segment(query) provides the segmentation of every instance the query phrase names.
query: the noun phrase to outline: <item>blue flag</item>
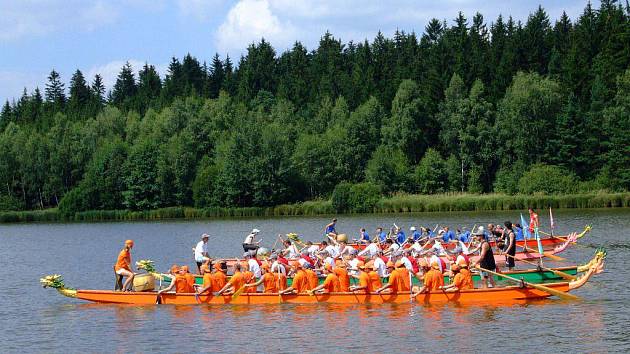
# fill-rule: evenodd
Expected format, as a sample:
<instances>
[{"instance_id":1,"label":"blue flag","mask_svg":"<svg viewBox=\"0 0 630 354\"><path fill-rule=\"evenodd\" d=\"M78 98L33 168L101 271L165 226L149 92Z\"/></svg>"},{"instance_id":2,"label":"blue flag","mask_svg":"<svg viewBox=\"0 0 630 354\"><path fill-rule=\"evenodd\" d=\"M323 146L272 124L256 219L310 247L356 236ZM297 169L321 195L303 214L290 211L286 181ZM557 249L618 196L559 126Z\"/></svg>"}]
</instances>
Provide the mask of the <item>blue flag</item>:
<instances>
[{"instance_id":1,"label":"blue flag","mask_svg":"<svg viewBox=\"0 0 630 354\"><path fill-rule=\"evenodd\" d=\"M521 224L523 229L523 234L526 239L530 239L531 238L531 234L529 229L529 225L525 220L522 214L522 212L520 216L521 220Z\"/></svg>"}]
</instances>

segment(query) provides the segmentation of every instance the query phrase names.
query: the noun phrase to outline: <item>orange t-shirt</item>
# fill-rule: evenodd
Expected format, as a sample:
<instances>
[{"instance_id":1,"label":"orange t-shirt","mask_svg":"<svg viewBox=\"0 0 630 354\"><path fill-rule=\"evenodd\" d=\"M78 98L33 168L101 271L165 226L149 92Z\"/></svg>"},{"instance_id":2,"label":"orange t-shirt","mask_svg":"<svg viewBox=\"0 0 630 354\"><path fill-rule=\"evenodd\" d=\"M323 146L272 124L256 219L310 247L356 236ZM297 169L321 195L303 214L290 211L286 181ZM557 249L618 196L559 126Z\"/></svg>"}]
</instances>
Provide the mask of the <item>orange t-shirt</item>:
<instances>
[{"instance_id":1,"label":"orange t-shirt","mask_svg":"<svg viewBox=\"0 0 630 354\"><path fill-rule=\"evenodd\" d=\"M279 290L283 290L287 288L287 276L281 273L274 273L277 283L278 281Z\"/></svg>"},{"instance_id":2,"label":"orange t-shirt","mask_svg":"<svg viewBox=\"0 0 630 354\"><path fill-rule=\"evenodd\" d=\"M190 273L186 273L184 276L186 279L190 288L190 289L194 289L194 287L196 280L194 275Z\"/></svg>"},{"instance_id":3,"label":"orange t-shirt","mask_svg":"<svg viewBox=\"0 0 630 354\"><path fill-rule=\"evenodd\" d=\"M376 271L372 271L369 273L369 277L371 285L371 291L375 291L383 286L382 285L381 279L377 272Z\"/></svg>"},{"instance_id":4,"label":"orange t-shirt","mask_svg":"<svg viewBox=\"0 0 630 354\"><path fill-rule=\"evenodd\" d=\"M278 285L277 278L273 273L267 272L269 273L265 273L262 277L264 288L264 293L277 293L278 291Z\"/></svg>"},{"instance_id":5,"label":"orange t-shirt","mask_svg":"<svg viewBox=\"0 0 630 354\"><path fill-rule=\"evenodd\" d=\"M307 275L310 290L314 289L315 288L319 285L319 280L317 275L313 270L309 269L305 269L305 271Z\"/></svg>"},{"instance_id":6,"label":"orange t-shirt","mask_svg":"<svg viewBox=\"0 0 630 354\"><path fill-rule=\"evenodd\" d=\"M228 282L230 284L233 286L233 291L237 291L238 290L245 285L245 280L244 275L240 271L236 271L232 276Z\"/></svg>"},{"instance_id":7,"label":"orange t-shirt","mask_svg":"<svg viewBox=\"0 0 630 354\"><path fill-rule=\"evenodd\" d=\"M333 271L336 276L338 277L340 286L340 290L338 291L344 292L348 292L349 290L350 281L348 273L345 268L339 267L335 267Z\"/></svg>"},{"instance_id":8,"label":"orange t-shirt","mask_svg":"<svg viewBox=\"0 0 630 354\"><path fill-rule=\"evenodd\" d=\"M363 292L370 292L374 291L379 288L373 289L372 286L369 274L365 272L361 272L359 275L359 286L361 287L365 287L365 290L360 290Z\"/></svg>"},{"instance_id":9,"label":"orange t-shirt","mask_svg":"<svg viewBox=\"0 0 630 354\"><path fill-rule=\"evenodd\" d=\"M424 276L424 286L430 291L435 291L440 290L440 287L444 285L444 276L440 271L435 269L430 269Z\"/></svg>"},{"instance_id":10,"label":"orange t-shirt","mask_svg":"<svg viewBox=\"0 0 630 354\"><path fill-rule=\"evenodd\" d=\"M405 268L400 268L398 271L400 275L400 279L401 283L400 286L399 291L410 291L410 282L409 271Z\"/></svg>"},{"instance_id":11,"label":"orange t-shirt","mask_svg":"<svg viewBox=\"0 0 630 354\"><path fill-rule=\"evenodd\" d=\"M227 283L227 278L226 274L222 271L216 271L216 272L212 274L212 287L211 291L213 292L217 292L221 290Z\"/></svg>"},{"instance_id":12,"label":"orange t-shirt","mask_svg":"<svg viewBox=\"0 0 630 354\"><path fill-rule=\"evenodd\" d=\"M298 270L293 279L292 287L299 293L303 293L309 290L310 290L309 283L308 281L306 271L305 273L302 269Z\"/></svg>"},{"instance_id":13,"label":"orange t-shirt","mask_svg":"<svg viewBox=\"0 0 630 354\"><path fill-rule=\"evenodd\" d=\"M471 273L468 269L462 268L459 273L455 275L454 280L454 285L460 290L464 290L473 289L474 287Z\"/></svg>"},{"instance_id":14,"label":"orange t-shirt","mask_svg":"<svg viewBox=\"0 0 630 354\"><path fill-rule=\"evenodd\" d=\"M335 274L331 273L329 273L326 278L323 284L324 285L323 289L328 293L333 292L339 292L340 287L340 283L339 279Z\"/></svg>"},{"instance_id":15,"label":"orange t-shirt","mask_svg":"<svg viewBox=\"0 0 630 354\"><path fill-rule=\"evenodd\" d=\"M176 275L175 280L175 287L176 293L190 293L194 292L193 288L190 285L188 280L185 275Z\"/></svg>"},{"instance_id":16,"label":"orange t-shirt","mask_svg":"<svg viewBox=\"0 0 630 354\"><path fill-rule=\"evenodd\" d=\"M130 266L131 262L131 255L128 249L124 248L119 254L115 266L115 270L116 272L120 270L121 269L125 269L131 272L132 271Z\"/></svg>"},{"instance_id":17,"label":"orange t-shirt","mask_svg":"<svg viewBox=\"0 0 630 354\"><path fill-rule=\"evenodd\" d=\"M210 287L212 286L213 275L210 273L206 272L203 276L203 288Z\"/></svg>"},{"instance_id":18,"label":"orange t-shirt","mask_svg":"<svg viewBox=\"0 0 630 354\"><path fill-rule=\"evenodd\" d=\"M399 278L401 278L401 274L399 270L395 269L390 273L388 282L390 285L389 289L390 288L393 293L398 293L396 292L402 291L401 286L402 280Z\"/></svg>"},{"instance_id":19,"label":"orange t-shirt","mask_svg":"<svg viewBox=\"0 0 630 354\"><path fill-rule=\"evenodd\" d=\"M253 272L248 271L244 271L243 274L245 282L245 284L251 284L255 282L255 280ZM257 288L255 287L248 287L244 289L244 292L249 293L253 293L257 292Z\"/></svg>"}]
</instances>

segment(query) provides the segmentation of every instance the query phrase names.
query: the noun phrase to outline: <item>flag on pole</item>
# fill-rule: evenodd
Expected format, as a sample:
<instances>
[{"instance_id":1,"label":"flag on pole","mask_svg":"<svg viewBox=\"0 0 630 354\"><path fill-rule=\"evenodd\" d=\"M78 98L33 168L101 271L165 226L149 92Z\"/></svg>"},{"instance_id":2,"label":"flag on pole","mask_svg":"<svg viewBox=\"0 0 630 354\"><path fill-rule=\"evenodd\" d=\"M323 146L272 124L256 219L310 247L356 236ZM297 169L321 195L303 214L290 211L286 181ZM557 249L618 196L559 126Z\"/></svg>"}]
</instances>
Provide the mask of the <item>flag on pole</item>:
<instances>
[{"instance_id":1,"label":"flag on pole","mask_svg":"<svg viewBox=\"0 0 630 354\"><path fill-rule=\"evenodd\" d=\"M525 239L529 239L531 238L531 234L529 229L529 225L526 221L521 212L520 216L521 220L521 224L523 232Z\"/></svg>"},{"instance_id":2,"label":"flag on pole","mask_svg":"<svg viewBox=\"0 0 630 354\"><path fill-rule=\"evenodd\" d=\"M549 208L550 220L550 224L552 232L553 232L554 227L555 227L552 211L551 207Z\"/></svg>"}]
</instances>

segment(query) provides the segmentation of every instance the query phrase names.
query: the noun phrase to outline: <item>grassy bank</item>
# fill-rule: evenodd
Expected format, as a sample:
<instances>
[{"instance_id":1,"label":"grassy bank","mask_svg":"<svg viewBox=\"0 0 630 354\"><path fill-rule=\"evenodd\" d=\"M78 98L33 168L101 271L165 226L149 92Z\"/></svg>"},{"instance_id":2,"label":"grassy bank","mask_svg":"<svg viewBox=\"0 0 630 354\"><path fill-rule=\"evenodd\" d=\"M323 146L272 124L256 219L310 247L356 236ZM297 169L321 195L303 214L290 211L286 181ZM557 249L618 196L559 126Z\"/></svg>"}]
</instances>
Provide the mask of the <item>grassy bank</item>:
<instances>
[{"instance_id":1,"label":"grassy bank","mask_svg":"<svg viewBox=\"0 0 630 354\"><path fill-rule=\"evenodd\" d=\"M458 211L478 211L523 210L531 206L538 209L551 207L555 209L570 208L609 208L630 207L630 192L622 193L597 193L566 195L520 195L486 194L482 195L470 194L416 195L398 195L380 200L372 210L376 213L439 212ZM201 209L185 207L175 207L144 211L114 210L99 210L76 213L73 218L65 218L55 209L36 211L0 212L0 223L29 222L50 222L73 221L77 222L182 219L225 218L238 217L255 217L334 214L335 210L329 200L318 200L272 207L226 208L207 208Z\"/></svg>"}]
</instances>

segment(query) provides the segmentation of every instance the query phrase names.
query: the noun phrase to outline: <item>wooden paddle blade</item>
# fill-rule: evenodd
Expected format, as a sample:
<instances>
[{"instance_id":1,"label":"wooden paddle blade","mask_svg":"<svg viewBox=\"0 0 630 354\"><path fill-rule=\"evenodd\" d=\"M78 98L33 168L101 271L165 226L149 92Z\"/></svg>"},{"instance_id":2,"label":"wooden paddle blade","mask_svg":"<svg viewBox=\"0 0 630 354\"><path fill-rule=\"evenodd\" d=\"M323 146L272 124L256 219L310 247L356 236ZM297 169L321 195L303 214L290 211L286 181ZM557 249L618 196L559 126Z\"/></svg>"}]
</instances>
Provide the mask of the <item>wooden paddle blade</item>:
<instances>
[{"instance_id":1,"label":"wooden paddle blade","mask_svg":"<svg viewBox=\"0 0 630 354\"><path fill-rule=\"evenodd\" d=\"M577 300L581 299L578 296L561 291L557 290L538 284L534 284L525 282L526 285L548 293L564 299L571 300Z\"/></svg>"},{"instance_id":2,"label":"wooden paddle blade","mask_svg":"<svg viewBox=\"0 0 630 354\"><path fill-rule=\"evenodd\" d=\"M245 289L245 286L242 287L235 292L232 296L232 300L234 300L240 296Z\"/></svg>"},{"instance_id":3,"label":"wooden paddle blade","mask_svg":"<svg viewBox=\"0 0 630 354\"><path fill-rule=\"evenodd\" d=\"M544 256L550 259L557 261L563 261L567 260L565 258L554 255L553 254L543 253Z\"/></svg>"}]
</instances>

